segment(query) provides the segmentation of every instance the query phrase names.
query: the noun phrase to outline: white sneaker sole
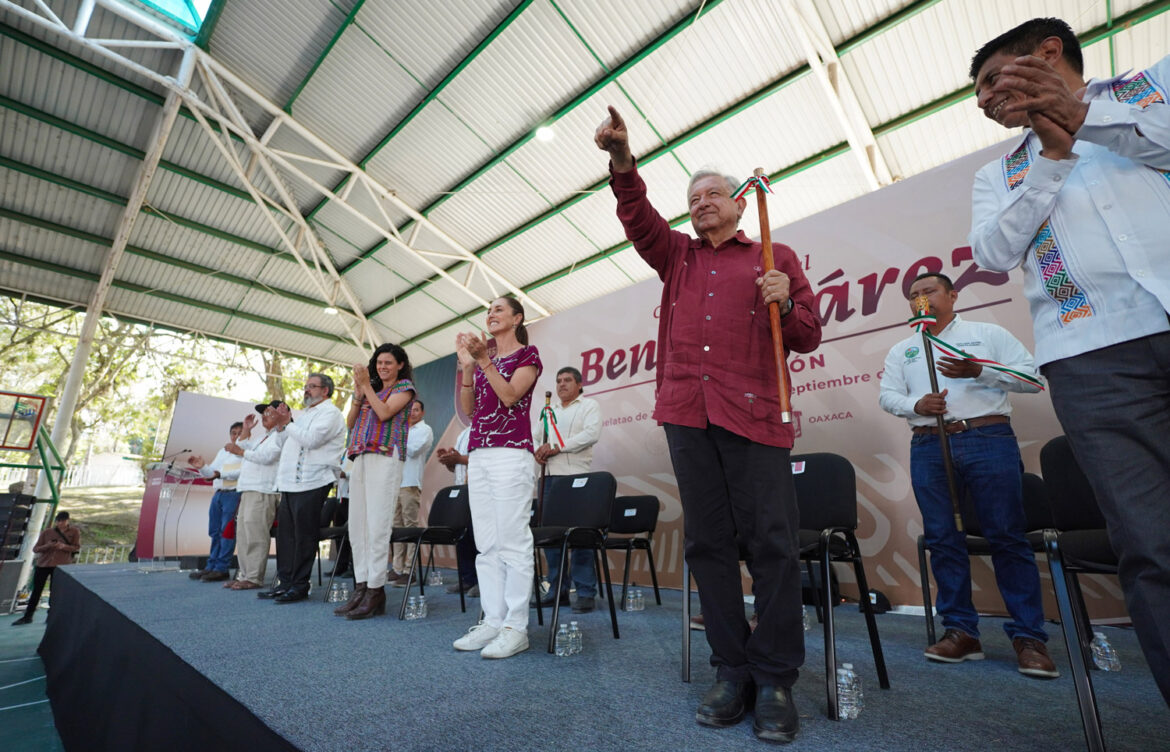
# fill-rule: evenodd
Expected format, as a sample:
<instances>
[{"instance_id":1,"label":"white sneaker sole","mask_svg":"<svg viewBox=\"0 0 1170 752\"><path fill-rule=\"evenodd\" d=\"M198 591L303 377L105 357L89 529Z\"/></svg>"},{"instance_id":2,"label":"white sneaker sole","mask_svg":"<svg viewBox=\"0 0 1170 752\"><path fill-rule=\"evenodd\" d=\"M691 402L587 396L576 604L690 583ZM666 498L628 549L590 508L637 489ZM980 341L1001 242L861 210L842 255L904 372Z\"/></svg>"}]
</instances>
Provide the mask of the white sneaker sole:
<instances>
[{"instance_id":1,"label":"white sneaker sole","mask_svg":"<svg viewBox=\"0 0 1170 752\"><path fill-rule=\"evenodd\" d=\"M453 642L454 649L467 652L474 651L481 651L493 642L499 633L499 629L493 632L488 632L489 628L482 628L472 633L467 634Z\"/></svg>"},{"instance_id":2,"label":"white sneaker sole","mask_svg":"<svg viewBox=\"0 0 1170 752\"><path fill-rule=\"evenodd\" d=\"M481 652L481 656L485 659L501 659L508 658L528 650L530 646L529 640L526 638L521 642L506 649L496 650L492 650L492 645L486 646Z\"/></svg>"}]
</instances>

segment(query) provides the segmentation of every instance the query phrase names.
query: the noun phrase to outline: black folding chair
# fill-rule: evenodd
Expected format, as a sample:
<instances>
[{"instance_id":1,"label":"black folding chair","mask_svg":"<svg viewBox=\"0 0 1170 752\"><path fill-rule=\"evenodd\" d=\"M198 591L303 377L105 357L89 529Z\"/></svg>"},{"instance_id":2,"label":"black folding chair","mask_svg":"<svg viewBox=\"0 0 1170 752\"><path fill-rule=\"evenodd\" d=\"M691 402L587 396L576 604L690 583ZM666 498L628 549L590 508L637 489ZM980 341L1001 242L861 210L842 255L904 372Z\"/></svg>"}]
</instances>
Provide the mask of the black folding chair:
<instances>
[{"instance_id":1,"label":"black folding chair","mask_svg":"<svg viewBox=\"0 0 1170 752\"><path fill-rule=\"evenodd\" d=\"M604 551L616 493L616 479L609 472L593 472L584 474L557 477L543 501L541 524L532 529L534 544L534 591L537 595L538 624L544 625L540 600L539 564L540 548L559 548L560 566L556 584L550 584L554 593L561 593L568 570L568 551L576 549ZM607 565L604 570L606 588L614 639L620 638L609 570ZM553 654L560 607L560 597L554 599L552 619L549 631L548 652Z\"/></svg>"},{"instance_id":2,"label":"black folding chair","mask_svg":"<svg viewBox=\"0 0 1170 752\"><path fill-rule=\"evenodd\" d=\"M613 507L613 514L609 527L609 535L604 546L607 551L625 551L625 563L620 603L624 610L630 577L630 561L635 550L644 550L648 556L649 571L657 604L662 605L651 544L657 521L660 504L659 499L653 495L617 497ZM608 556L601 556L607 569L609 565Z\"/></svg>"},{"instance_id":3,"label":"black folding chair","mask_svg":"<svg viewBox=\"0 0 1170 752\"><path fill-rule=\"evenodd\" d=\"M861 555L855 532L857 525L857 496L855 470L845 457L829 453L811 453L791 457L797 502L800 512L800 558L807 564L811 583L823 608L818 608L818 619L823 612L828 716L831 720L839 720L836 678L835 634L832 604L834 600L831 571L831 563L852 563L860 593L860 605L865 617L880 687L889 690L890 685ZM820 564L821 586L819 593L812 565L815 561Z\"/></svg>"},{"instance_id":4,"label":"black folding chair","mask_svg":"<svg viewBox=\"0 0 1170 752\"><path fill-rule=\"evenodd\" d=\"M424 584L427 573L434 568L434 546L439 545L454 545L463 539L471 525L468 489L467 485L445 487L437 493L428 514L427 527L394 528L391 538L391 543L413 543L415 546L400 607L399 620L405 619L405 609L420 559L421 545L429 546L428 562L423 572L418 578L419 594L424 594ZM466 612L465 594L462 579L458 577L461 611ZM458 573L460 562L458 548L456 548L456 569Z\"/></svg>"},{"instance_id":5,"label":"black folding chair","mask_svg":"<svg viewBox=\"0 0 1170 752\"><path fill-rule=\"evenodd\" d=\"M1117 574L1118 560L1109 541L1105 523L1094 494L1076 460L1066 437L1060 436L1049 441L1041 450L1041 466L1050 501L1053 527L1044 531L1044 540L1079 708L1088 749L1092 752L1103 752L1105 748L1098 709L1089 670L1093 665L1090 648L1092 632L1078 578L1078 574Z\"/></svg>"},{"instance_id":6,"label":"black folding chair","mask_svg":"<svg viewBox=\"0 0 1170 752\"><path fill-rule=\"evenodd\" d=\"M327 497L322 505L321 524L318 541L331 540L335 543L335 547L339 553L348 533L348 524L338 525L333 524L341 501L335 497ZM322 586L322 565L320 548L318 545L317 560L318 586ZM331 589L337 573L336 558L328 587Z\"/></svg>"},{"instance_id":7,"label":"black folding chair","mask_svg":"<svg viewBox=\"0 0 1170 752\"><path fill-rule=\"evenodd\" d=\"M1052 527L1052 516L1044 481L1041 477L1031 473L1023 473L1023 504L1026 520L1026 538L1034 553L1043 553L1045 549L1043 530ZM962 517L966 538L966 544L969 556L990 556L992 552L989 541L981 534L981 527L969 496L965 494L961 508ZM936 641L933 603L928 575L925 536L919 534L917 541L919 567L927 634L927 646L933 645Z\"/></svg>"}]
</instances>

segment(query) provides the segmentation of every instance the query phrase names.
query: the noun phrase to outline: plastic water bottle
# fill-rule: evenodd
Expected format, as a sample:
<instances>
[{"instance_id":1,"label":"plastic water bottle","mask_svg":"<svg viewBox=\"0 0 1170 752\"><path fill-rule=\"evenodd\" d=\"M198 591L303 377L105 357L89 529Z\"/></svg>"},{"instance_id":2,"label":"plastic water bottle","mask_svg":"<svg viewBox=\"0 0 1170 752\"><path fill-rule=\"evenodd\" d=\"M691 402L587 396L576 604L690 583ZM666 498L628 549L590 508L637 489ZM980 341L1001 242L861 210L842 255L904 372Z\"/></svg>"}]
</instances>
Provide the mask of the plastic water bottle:
<instances>
[{"instance_id":1,"label":"plastic water bottle","mask_svg":"<svg viewBox=\"0 0 1170 752\"><path fill-rule=\"evenodd\" d=\"M580 629L577 621L571 621L568 632L569 652L570 655L581 654L583 647L583 634Z\"/></svg>"},{"instance_id":2,"label":"plastic water bottle","mask_svg":"<svg viewBox=\"0 0 1170 752\"><path fill-rule=\"evenodd\" d=\"M419 611L418 596L409 596L404 616L405 620L415 620L419 618Z\"/></svg>"},{"instance_id":3,"label":"plastic water bottle","mask_svg":"<svg viewBox=\"0 0 1170 752\"><path fill-rule=\"evenodd\" d=\"M838 716L842 720L852 720L857 718L863 708L863 696L860 678L855 674L851 663L844 663L837 671Z\"/></svg>"},{"instance_id":4,"label":"plastic water bottle","mask_svg":"<svg viewBox=\"0 0 1170 752\"><path fill-rule=\"evenodd\" d=\"M332 582L332 584L327 595L326 601L330 603L337 603L347 599L342 598L343 587L343 583L339 581Z\"/></svg>"},{"instance_id":5,"label":"plastic water bottle","mask_svg":"<svg viewBox=\"0 0 1170 752\"><path fill-rule=\"evenodd\" d=\"M1099 670L1115 672L1121 670L1121 664L1118 654L1102 632L1094 632L1094 636L1090 646L1094 664Z\"/></svg>"},{"instance_id":6,"label":"plastic water bottle","mask_svg":"<svg viewBox=\"0 0 1170 752\"><path fill-rule=\"evenodd\" d=\"M811 629L811 622L807 605L802 608L802 616L803 628L806 633Z\"/></svg>"},{"instance_id":7,"label":"plastic water bottle","mask_svg":"<svg viewBox=\"0 0 1170 752\"><path fill-rule=\"evenodd\" d=\"M627 592L625 604L625 611L630 612L635 611L635 597L634 590L630 588Z\"/></svg>"},{"instance_id":8,"label":"plastic water bottle","mask_svg":"<svg viewBox=\"0 0 1170 752\"><path fill-rule=\"evenodd\" d=\"M643 611L645 607L645 602L643 592L640 588L634 588L635 602L635 611Z\"/></svg>"},{"instance_id":9,"label":"plastic water bottle","mask_svg":"<svg viewBox=\"0 0 1170 752\"><path fill-rule=\"evenodd\" d=\"M442 586L443 582L442 574L440 570L432 568L429 573L426 585L432 587Z\"/></svg>"},{"instance_id":10,"label":"plastic water bottle","mask_svg":"<svg viewBox=\"0 0 1170 752\"><path fill-rule=\"evenodd\" d=\"M558 657L565 657L570 655L570 638L567 626L563 622L559 627L555 637L555 655Z\"/></svg>"},{"instance_id":11,"label":"plastic water bottle","mask_svg":"<svg viewBox=\"0 0 1170 752\"><path fill-rule=\"evenodd\" d=\"M424 595L419 595L417 598L417 618L422 619L426 618L428 614L428 607L426 599Z\"/></svg>"}]
</instances>

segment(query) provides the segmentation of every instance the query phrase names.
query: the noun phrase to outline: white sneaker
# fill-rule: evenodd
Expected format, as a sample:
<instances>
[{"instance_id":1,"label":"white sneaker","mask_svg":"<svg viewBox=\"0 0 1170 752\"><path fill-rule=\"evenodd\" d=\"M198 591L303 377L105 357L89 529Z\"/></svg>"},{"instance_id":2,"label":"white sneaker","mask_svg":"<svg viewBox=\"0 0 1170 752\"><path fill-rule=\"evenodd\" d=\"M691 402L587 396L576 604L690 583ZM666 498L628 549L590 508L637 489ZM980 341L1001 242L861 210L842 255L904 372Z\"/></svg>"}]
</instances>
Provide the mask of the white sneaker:
<instances>
[{"instance_id":1,"label":"white sneaker","mask_svg":"<svg viewBox=\"0 0 1170 752\"><path fill-rule=\"evenodd\" d=\"M495 639L501 630L481 622L474 626L462 637L454 641L453 646L456 650L465 651L474 651L481 650Z\"/></svg>"},{"instance_id":2,"label":"white sneaker","mask_svg":"<svg viewBox=\"0 0 1170 752\"><path fill-rule=\"evenodd\" d=\"M481 650L481 656L486 659L498 659L507 658L529 649L529 641L526 633L510 627L506 627L499 631L494 640Z\"/></svg>"}]
</instances>

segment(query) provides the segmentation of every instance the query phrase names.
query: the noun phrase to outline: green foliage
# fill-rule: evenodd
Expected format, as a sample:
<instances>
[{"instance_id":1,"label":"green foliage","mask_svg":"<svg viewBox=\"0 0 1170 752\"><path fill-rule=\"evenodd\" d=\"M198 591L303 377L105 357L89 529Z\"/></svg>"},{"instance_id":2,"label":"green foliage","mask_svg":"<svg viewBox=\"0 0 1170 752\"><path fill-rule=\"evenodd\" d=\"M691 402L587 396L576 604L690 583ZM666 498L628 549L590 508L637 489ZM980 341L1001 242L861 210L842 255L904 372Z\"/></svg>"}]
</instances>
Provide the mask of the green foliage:
<instances>
[{"instance_id":1,"label":"green foliage","mask_svg":"<svg viewBox=\"0 0 1170 752\"><path fill-rule=\"evenodd\" d=\"M313 371L326 372L337 381L339 405L348 398L353 379L346 369L310 360L123 321L107 314L99 322L67 439L60 448L67 462L80 451L116 451L139 456L144 464L158 457L165 442L173 408L180 390L255 402L281 397L297 407L305 378ZM44 426L51 427L56 418L57 400L62 392L84 319L83 313L5 296L0 301L0 389L53 397ZM24 462L24 455L15 455L3 461Z\"/></svg>"}]
</instances>

